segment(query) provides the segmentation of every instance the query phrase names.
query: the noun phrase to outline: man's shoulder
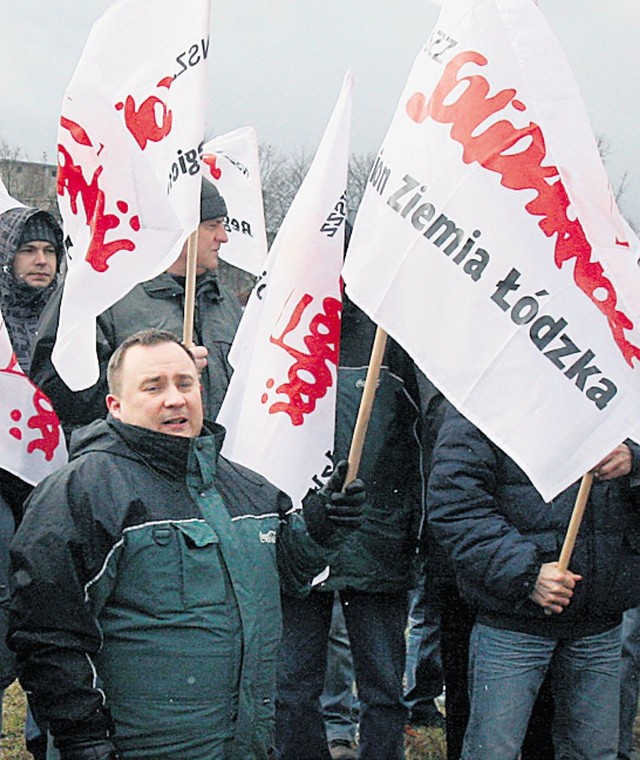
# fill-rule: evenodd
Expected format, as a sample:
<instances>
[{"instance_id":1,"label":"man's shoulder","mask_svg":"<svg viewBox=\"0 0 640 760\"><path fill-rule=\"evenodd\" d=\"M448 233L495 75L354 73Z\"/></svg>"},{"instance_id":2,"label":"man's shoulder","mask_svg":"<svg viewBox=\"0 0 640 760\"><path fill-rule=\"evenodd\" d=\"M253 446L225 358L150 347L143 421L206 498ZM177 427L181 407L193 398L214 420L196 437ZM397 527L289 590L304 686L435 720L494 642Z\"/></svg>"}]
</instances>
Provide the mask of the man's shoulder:
<instances>
[{"instance_id":1,"label":"man's shoulder","mask_svg":"<svg viewBox=\"0 0 640 760\"><path fill-rule=\"evenodd\" d=\"M111 485L111 481L115 473L120 470L126 472L134 463L123 459L121 455L111 451L94 449L83 451L77 454L68 462L42 480L36 487L34 493L39 494L44 491L63 488L67 490L80 487L84 490L95 491L97 495L105 495Z\"/></svg>"},{"instance_id":2,"label":"man's shoulder","mask_svg":"<svg viewBox=\"0 0 640 760\"><path fill-rule=\"evenodd\" d=\"M283 513L291 506L289 498L265 478L252 470L221 457L218 461L217 474L217 485L225 501L228 510L232 518L247 516L257 516L274 513L278 514Z\"/></svg>"}]
</instances>

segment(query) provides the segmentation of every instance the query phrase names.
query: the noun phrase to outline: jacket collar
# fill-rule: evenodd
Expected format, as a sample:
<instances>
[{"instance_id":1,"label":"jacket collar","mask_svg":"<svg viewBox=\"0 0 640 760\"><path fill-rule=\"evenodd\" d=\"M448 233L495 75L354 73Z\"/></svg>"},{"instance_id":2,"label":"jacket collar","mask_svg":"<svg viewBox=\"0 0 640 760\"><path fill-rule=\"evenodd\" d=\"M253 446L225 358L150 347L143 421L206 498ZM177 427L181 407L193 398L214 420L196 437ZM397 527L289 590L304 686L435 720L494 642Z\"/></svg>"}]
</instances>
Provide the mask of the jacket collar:
<instances>
[{"instance_id":1,"label":"jacket collar","mask_svg":"<svg viewBox=\"0 0 640 760\"><path fill-rule=\"evenodd\" d=\"M153 298L159 298L180 297L184 295L185 285L185 278L174 275L164 272L151 280L143 283L142 286L148 295ZM198 297L203 296L212 301L221 300L223 297L216 272L210 270L196 277L196 294Z\"/></svg>"},{"instance_id":2,"label":"jacket collar","mask_svg":"<svg viewBox=\"0 0 640 760\"><path fill-rule=\"evenodd\" d=\"M184 481L189 473L197 466L199 476L205 485L210 483L216 470L217 460L225 437L225 429L216 423L205 421L200 435L196 439L169 435L119 421L109 415L106 421L114 436L121 440L135 457L164 478L173 481Z\"/></svg>"}]
</instances>

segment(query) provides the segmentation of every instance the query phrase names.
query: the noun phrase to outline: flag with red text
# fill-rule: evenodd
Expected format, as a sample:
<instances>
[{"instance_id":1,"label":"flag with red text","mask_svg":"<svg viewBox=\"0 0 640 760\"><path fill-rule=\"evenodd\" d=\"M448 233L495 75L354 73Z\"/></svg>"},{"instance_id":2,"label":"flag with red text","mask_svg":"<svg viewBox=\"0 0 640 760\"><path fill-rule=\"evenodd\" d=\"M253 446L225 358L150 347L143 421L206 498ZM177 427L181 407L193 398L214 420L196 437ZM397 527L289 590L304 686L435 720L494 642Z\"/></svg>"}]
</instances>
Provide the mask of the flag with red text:
<instances>
[{"instance_id":1,"label":"flag with red text","mask_svg":"<svg viewBox=\"0 0 640 760\"><path fill-rule=\"evenodd\" d=\"M220 250L220 257L231 264L257 276L261 273L267 253L267 245L259 161L257 135L252 127L244 127L214 138L204 144L202 154L203 176L213 183L225 200L228 212L225 226L229 240Z\"/></svg>"},{"instance_id":2,"label":"flag with red text","mask_svg":"<svg viewBox=\"0 0 640 760\"><path fill-rule=\"evenodd\" d=\"M258 281L249 300L230 353L234 373L217 420L227 427L223 455L260 473L299 504L309 488L320 484L330 471L333 445L336 385L341 319L340 270L342 266L353 76L348 71L332 115L312 163L265 260L265 273Z\"/></svg>"},{"instance_id":3,"label":"flag with red text","mask_svg":"<svg viewBox=\"0 0 640 760\"><path fill-rule=\"evenodd\" d=\"M617 209L573 75L559 45L539 9L531 0L446 0L429 40L416 58L389 129L373 167L355 224L343 274L350 297L410 353L421 368L456 406L524 469L545 499L549 499L586 472L627 436L637 435L640 398L640 296L639 241Z\"/></svg>"},{"instance_id":4,"label":"flag with red text","mask_svg":"<svg viewBox=\"0 0 640 760\"><path fill-rule=\"evenodd\" d=\"M1 178L0 179L0 214L12 209L24 207L24 204L18 201L11 196L7 190Z\"/></svg>"},{"instance_id":5,"label":"flag with red text","mask_svg":"<svg viewBox=\"0 0 640 760\"><path fill-rule=\"evenodd\" d=\"M209 0L191 0L187 14L181 0L155 0L152 10L146 0L118 0L95 22L64 98L58 134L58 168L57 191L69 257L53 363L69 387L75 390L90 386L97 380L99 371L95 347L95 318L138 284L159 274L175 261L186 238L199 224L200 158L203 141L207 57L209 49Z\"/></svg>"},{"instance_id":6,"label":"flag with red text","mask_svg":"<svg viewBox=\"0 0 640 760\"><path fill-rule=\"evenodd\" d=\"M67 454L65 440L59 420L48 397L24 374L17 361L4 320L0 313L0 420L0 468L12 473L28 483L35 484L67 462Z\"/></svg>"}]
</instances>

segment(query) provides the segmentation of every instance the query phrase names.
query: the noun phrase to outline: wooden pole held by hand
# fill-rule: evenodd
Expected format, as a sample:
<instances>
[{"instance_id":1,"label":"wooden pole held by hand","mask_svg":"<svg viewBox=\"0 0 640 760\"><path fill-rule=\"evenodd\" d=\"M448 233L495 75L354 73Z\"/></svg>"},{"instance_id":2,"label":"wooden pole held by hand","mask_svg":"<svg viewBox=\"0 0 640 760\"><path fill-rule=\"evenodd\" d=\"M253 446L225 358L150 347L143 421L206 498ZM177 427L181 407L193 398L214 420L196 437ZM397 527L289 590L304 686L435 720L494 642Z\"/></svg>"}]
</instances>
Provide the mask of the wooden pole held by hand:
<instances>
[{"instance_id":1,"label":"wooden pole held by hand","mask_svg":"<svg viewBox=\"0 0 640 760\"><path fill-rule=\"evenodd\" d=\"M584 514L586 506L592 485L594 476L592 470L583 476L563 545L558 563L559 567L562 571L566 571L568 567L574 549L577 536Z\"/></svg>"},{"instance_id":2,"label":"wooden pole held by hand","mask_svg":"<svg viewBox=\"0 0 640 760\"><path fill-rule=\"evenodd\" d=\"M563 571L567 571L575 545L578 533L584 514L594 477L592 470L583 476L576 499L563 545L558 562L559 569ZM545 607L545 615L550 616L554 613Z\"/></svg>"},{"instance_id":3,"label":"wooden pole held by hand","mask_svg":"<svg viewBox=\"0 0 640 760\"><path fill-rule=\"evenodd\" d=\"M193 336L195 304L196 271L197 257L197 251L198 231L197 229L188 237L187 247L184 312L183 329L183 344L189 348L194 345Z\"/></svg>"},{"instance_id":4,"label":"wooden pole held by hand","mask_svg":"<svg viewBox=\"0 0 640 760\"><path fill-rule=\"evenodd\" d=\"M377 388L380 370L387 340L387 333L377 326L362 397L356 421L348 459L348 469L343 488L354 480L357 476L359 468L368 425Z\"/></svg>"}]
</instances>

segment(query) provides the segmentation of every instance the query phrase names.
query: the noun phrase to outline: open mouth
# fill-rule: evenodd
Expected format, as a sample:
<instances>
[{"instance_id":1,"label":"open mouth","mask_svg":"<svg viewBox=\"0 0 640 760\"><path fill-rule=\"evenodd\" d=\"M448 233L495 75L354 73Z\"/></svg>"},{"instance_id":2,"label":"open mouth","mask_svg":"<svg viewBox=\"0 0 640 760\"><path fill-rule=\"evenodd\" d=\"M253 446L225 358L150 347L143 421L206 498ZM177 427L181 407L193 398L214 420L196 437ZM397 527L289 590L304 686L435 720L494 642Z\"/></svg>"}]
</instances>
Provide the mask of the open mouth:
<instances>
[{"instance_id":1,"label":"open mouth","mask_svg":"<svg viewBox=\"0 0 640 760\"><path fill-rule=\"evenodd\" d=\"M162 423L163 426L170 427L179 427L187 424L189 420L185 417L181 416L182 417L177 417L165 420Z\"/></svg>"}]
</instances>

